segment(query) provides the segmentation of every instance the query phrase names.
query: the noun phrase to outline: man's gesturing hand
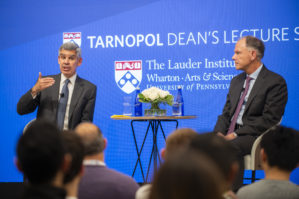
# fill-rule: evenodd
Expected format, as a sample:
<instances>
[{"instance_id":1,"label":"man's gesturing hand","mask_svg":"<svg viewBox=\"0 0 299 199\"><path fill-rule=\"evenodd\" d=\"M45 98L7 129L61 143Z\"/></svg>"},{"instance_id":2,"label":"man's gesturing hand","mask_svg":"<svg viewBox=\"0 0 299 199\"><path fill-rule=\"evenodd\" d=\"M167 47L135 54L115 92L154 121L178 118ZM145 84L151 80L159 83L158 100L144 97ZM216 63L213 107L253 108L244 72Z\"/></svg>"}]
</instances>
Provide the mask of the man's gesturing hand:
<instances>
[{"instance_id":1,"label":"man's gesturing hand","mask_svg":"<svg viewBox=\"0 0 299 199\"><path fill-rule=\"evenodd\" d=\"M32 93L31 91L32 96L35 96L40 92L45 89L51 86L55 83L55 81L52 77L48 77L42 78L42 76L41 72L39 72L39 76L37 81L33 88L32 89Z\"/></svg>"}]
</instances>

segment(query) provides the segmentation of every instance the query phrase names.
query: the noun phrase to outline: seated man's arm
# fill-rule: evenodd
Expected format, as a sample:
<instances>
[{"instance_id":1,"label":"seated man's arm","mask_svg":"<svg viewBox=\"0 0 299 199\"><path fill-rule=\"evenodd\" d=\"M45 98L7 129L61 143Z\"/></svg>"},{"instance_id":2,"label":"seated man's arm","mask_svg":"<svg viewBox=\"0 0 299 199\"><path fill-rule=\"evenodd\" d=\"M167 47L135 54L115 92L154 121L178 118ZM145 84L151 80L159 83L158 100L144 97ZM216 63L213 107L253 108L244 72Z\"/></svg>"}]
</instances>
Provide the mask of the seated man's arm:
<instances>
[{"instance_id":1,"label":"seated man's arm","mask_svg":"<svg viewBox=\"0 0 299 199\"><path fill-rule=\"evenodd\" d=\"M243 127L235 131L238 134L251 134L253 133L259 135L266 131L268 129L276 125L281 119L284 113L285 107L287 102L288 96L287 86L285 80L282 78L278 78L275 82L266 92L265 101L263 105L262 114L259 116L254 115L255 110L249 110L254 113L243 119ZM257 105L254 109L258 109Z\"/></svg>"}]
</instances>

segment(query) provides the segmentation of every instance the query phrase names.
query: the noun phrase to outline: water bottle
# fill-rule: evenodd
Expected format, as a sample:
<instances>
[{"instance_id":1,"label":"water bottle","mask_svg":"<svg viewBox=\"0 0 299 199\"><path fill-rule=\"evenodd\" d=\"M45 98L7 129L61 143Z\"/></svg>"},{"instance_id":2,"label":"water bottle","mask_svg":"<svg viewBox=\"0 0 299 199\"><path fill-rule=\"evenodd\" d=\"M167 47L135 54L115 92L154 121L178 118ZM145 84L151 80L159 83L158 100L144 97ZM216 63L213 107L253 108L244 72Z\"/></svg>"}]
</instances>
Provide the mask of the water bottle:
<instances>
[{"instance_id":1,"label":"water bottle","mask_svg":"<svg viewBox=\"0 0 299 199\"><path fill-rule=\"evenodd\" d=\"M180 86L178 86L178 91L177 95L176 102L180 104L181 108L181 116L184 116L184 102L182 94L182 87Z\"/></svg>"},{"instance_id":2,"label":"water bottle","mask_svg":"<svg viewBox=\"0 0 299 199\"><path fill-rule=\"evenodd\" d=\"M137 87L136 90L135 105L135 116L142 116L142 104L139 100L139 96L138 96L140 93L140 88Z\"/></svg>"}]
</instances>

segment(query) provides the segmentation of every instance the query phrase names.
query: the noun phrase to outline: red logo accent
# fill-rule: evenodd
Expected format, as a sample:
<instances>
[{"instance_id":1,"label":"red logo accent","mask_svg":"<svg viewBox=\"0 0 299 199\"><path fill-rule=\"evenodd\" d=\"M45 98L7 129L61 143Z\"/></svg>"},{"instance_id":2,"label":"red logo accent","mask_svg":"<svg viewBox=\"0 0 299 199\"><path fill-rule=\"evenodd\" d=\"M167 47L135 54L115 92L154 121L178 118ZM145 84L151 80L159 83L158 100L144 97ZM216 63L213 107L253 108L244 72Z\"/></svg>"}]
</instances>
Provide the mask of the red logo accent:
<instances>
[{"instance_id":1,"label":"red logo accent","mask_svg":"<svg viewBox=\"0 0 299 199\"><path fill-rule=\"evenodd\" d=\"M63 38L66 39L80 39L81 38L81 34L78 32L70 32L66 33L63 33Z\"/></svg>"},{"instance_id":2,"label":"red logo accent","mask_svg":"<svg viewBox=\"0 0 299 199\"><path fill-rule=\"evenodd\" d=\"M132 61L115 61L115 69L116 71L125 70L141 70L142 68L142 62L143 61L139 60L134 61L136 60Z\"/></svg>"}]
</instances>

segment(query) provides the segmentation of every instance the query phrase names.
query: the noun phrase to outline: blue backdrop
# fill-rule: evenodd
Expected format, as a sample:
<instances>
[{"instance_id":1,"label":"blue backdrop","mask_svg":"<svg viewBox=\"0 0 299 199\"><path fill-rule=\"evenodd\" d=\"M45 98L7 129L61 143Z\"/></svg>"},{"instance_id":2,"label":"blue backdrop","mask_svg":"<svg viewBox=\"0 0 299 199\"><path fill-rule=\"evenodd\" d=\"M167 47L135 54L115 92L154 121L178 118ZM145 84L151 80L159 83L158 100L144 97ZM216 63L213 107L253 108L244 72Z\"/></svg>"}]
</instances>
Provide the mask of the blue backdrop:
<instances>
[{"instance_id":1,"label":"blue backdrop","mask_svg":"<svg viewBox=\"0 0 299 199\"><path fill-rule=\"evenodd\" d=\"M78 69L78 75L92 82L98 86L94 121L102 130L108 141L108 147L106 151L106 161L108 166L130 175L137 158L129 121L117 121L109 119L112 114L122 114L122 101L125 96L134 96L134 92L123 91L116 83L119 75L115 70L115 61L142 60L142 70L136 75L142 90L151 86L156 86L168 90L175 95L177 86L182 85L185 104L185 115L198 115L197 119L181 121L179 127L191 127L200 132L211 131L223 107L231 78L238 74L231 59L235 43L240 36L254 35L265 41L266 51L263 61L268 68L282 75L287 81L289 94L289 98L282 124L299 129L297 120L299 108L297 102L299 97L298 80L299 73L297 69L299 44L299 3L295 0L283 1L275 0L269 1L248 0L244 1L232 0L199 1L195 0L137 0L123 1L119 0L101 1L95 0L71 1L1 0L0 5L0 63L0 97L1 122L0 147L0 182L17 182L22 180L22 176L14 167L15 145L25 124L35 117L36 113L20 117L16 112L16 105L20 97L33 86L38 77L38 71L45 75L60 73L57 61L58 49L63 42L63 33L75 32L79 34L83 55L83 63ZM152 144L148 141L143 152L142 158L146 166ZM139 145L144 135L145 126L138 125L137 137ZM292 180L299 184L299 174L296 170L292 175ZM174 130L174 126L166 125L166 135ZM164 146L163 137L159 134L159 148ZM139 169L134 177L138 181L142 180Z\"/></svg>"}]
</instances>

